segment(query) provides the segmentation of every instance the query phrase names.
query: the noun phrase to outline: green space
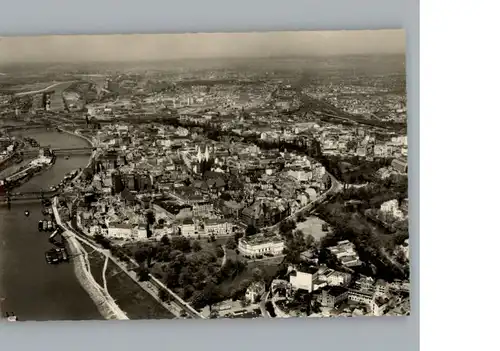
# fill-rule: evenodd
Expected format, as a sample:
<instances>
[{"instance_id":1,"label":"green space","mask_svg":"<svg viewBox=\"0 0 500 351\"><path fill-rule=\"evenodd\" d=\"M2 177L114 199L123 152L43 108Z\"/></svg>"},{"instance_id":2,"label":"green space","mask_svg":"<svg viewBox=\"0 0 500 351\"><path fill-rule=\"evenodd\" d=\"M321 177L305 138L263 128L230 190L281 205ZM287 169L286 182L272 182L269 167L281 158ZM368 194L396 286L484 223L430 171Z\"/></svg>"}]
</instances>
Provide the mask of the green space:
<instances>
[{"instance_id":1,"label":"green space","mask_svg":"<svg viewBox=\"0 0 500 351\"><path fill-rule=\"evenodd\" d=\"M373 276L374 275L387 281L393 281L396 279L407 279L409 275L408 267L403 267L394 263L389 254L397 245L401 245L408 236L408 230L399 230L395 233L388 233L382 230L371 223L360 213L346 208L338 203L332 203L319 207L317 215L331 225L332 229L320 242L320 251L325 248L336 245L337 241L348 240L354 244L361 260L364 264L360 267L354 269L357 273Z\"/></svg>"},{"instance_id":2,"label":"green space","mask_svg":"<svg viewBox=\"0 0 500 351\"><path fill-rule=\"evenodd\" d=\"M158 303L158 301L145 291L131 278L114 263L110 260L107 267L106 276L107 287L110 294L119 306L127 315L131 319L170 319L175 316ZM102 275L105 260L104 256L87 245L82 244L88 255L92 275L99 285L104 286Z\"/></svg>"},{"instance_id":3,"label":"green space","mask_svg":"<svg viewBox=\"0 0 500 351\"><path fill-rule=\"evenodd\" d=\"M170 238L166 236L159 242L128 243L121 246L112 246L112 250L125 261L127 256L132 257L141 265L138 269L139 279L144 280L148 279L147 273L150 273L197 309L228 299L241 299L247 287L254 281L264 280L270 282L278 269L279 265L272 261L260 261L247 263L245 259L239 258L236 251L235 238L212 240L214 239L202 240L188 239L180 236ZM228 247L226 260L224 266L222 263L224 254L223 245Z\"/></svg>"},{"instance_id":4,"label":"green space","mask_svg":"<svg viewBox=\"0 0 500 351\"><path fill-rule=\"evenodd\" d=\"M102 272L104 267L105 257L97 251L85 244L82 244L83 248L87 251L89 260L91 273L97 283L102 287L104 283L103 284Z\"/></svg>"},{"instance_id":5,"label":"green space","mask_svg":"<svg viewBox=\"0 0 500 351\"><path fill-rule=\"evenodd\" d=\"M127 315L131 319L171 319L176 317L166 309L154 298L150 294L144 290L115 264L110 261L106 273L107 287L110 294L115 300L120 307Z\"/></svg>"}]
</instances>

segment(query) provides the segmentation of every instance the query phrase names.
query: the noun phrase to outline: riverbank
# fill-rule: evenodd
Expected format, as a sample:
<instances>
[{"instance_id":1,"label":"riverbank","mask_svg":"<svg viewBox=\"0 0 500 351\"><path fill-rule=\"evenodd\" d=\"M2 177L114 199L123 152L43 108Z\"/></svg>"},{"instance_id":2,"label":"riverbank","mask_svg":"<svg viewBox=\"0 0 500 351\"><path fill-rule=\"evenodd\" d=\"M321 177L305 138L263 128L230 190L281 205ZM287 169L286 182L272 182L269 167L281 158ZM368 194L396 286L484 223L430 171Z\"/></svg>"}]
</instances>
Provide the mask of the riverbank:
<instances>
[{"instance_id":1,"label":"riverbank","mask_svg":"<svg viewBox=\"0 0 500 351\"><path fill-rule=\"evenodd\" d=\"M56 196L53 200L53 212L58 225L65 229L63 236L67 241L70 254L73 260L74 273L79 283L93 301L101 315L108 320L114 319L123 320L129 320L127 316L120 308L109 294L96 281L91 272L90 264L87 252L76 238L76 234L72 233L61 220L57 208L58 200ZM92 140L80 134L61 129L62 132L78 137L87 141L89 145L94 146ZM95 156L95 152L93 152L86 167L91 164ZM74 179L78 179L83 173L83 169Z\"/></svg>"},{"instance_id":2,"label":"riverbank","mask_svg":"<svg viewBox=\"0 0 500 351\"><path fill-rule=\"evenodd\" d=\"M130 319L126 315L115 302L96 281L91 273L88 261L87 253L76 238L76 234L72 233L61 220L57 206L58 202L57 197L55 197L52 204L53 212L55 217L56 223L64 229L63 236L68 244L70 255L73 259L73 265L75 274L80 284L95 304L102 316L108 320L115 319L122 320L126 320Z\"/></svg>"},{"instance_id":3,"label":"riverbank","mask_svg":"<svg viewBox=\"0 0 500 351\"><path fill-rule=\"evenodd\" d=\"M54 165L56 161L56 157L53 155L49 163L28 166L26 169L20 170L6 178L5 189L11 191L22 186L24 184L29 181L33 178L47 171Z\"/></svg>"},{"instance_id":4,"label":"riverbank","mask_svg":"<svg viewBox=\"0 0 500 351\"><path fill-rule=\"evenodd\" d=\"M0 206L0 276L0 296L5 298L4 307L9 311L15 312L20 320L42 321L75 320L100 320L104 319L96 305L77 278L73 264L50 265L45 263L44 252L54 247L45 234L38 232L37 227L39 221L45 219L40 210L40 200L26 198L26 200L15 200L8 206ZM83 167L88 163L90 155L76 155L68 159L58 157L55 164L49 169L32 178L14 191L21 192L35 192L55 186L70 172ZM38 131L20 130L15 135L33 137L42 145L50 145L54 148L65 149L88 147L88 141L70 134L43 130ZM25 217L25 211L29 211L31 216Z\"/></svg>"},{"instance_id":5,"label":"riverbank","mask_svg":"<svg viewBox=\"0 0 500 351\"><path fill-rule=\"evenodd\" d=\"M82 246L73 233L62 223L58 214L57 205L57 196L53 201L53 210L58 224L65 229L63 235L68 243L70 253L73 258L74 271L78 281L82 287L88 294L103 317L108 320L114 319L125 320L129 319L103 287L98 284L92 274L87 251ZM79 133L61 129L62 132L84 139L90 145L94 147L95 143L87 137ZM94 150L85 168L89 167L97 153ZM83 173L84 168L77 174L73 180L79 179Z\"/></svg>"},{"instance_id":6,"label":"riverbank","mask_svg":"<svg viewBox=\"0 0 500 351\"><path fill-rule=\"evenodd\" d=\"M92 140L87 137L76 131L74 132L70 131L60 128L61 131L68 134L78 137L87 141L91 147L96 147L96 143ZM78 180L82 175L84 171L84 169L90 167L94 158L97 156L97 152L93 151L85 168L81 168L83 169L77 174L73 180L74 181Z\"/></svg>"},{"instance_id":7,"label":"riverbank","mask_svg":"<svg viewBox=\"0 0 500 351\"><path fill-rule=\"evenodd\" d=\"M83 134L76 132L78 131L73 132L68 130L62 129L64 128L59 128L62 132L75 136L76 136L83 139L87 141L90 146L95 147L95 142L84 135L81 135Z\"/></svg>"},{"instance_id":8,"label":"riverbank","mask_svg":"<svg viewBox=\"0 0 500 351\"><path fill-rule=\"evenodd\" d=\"M34 177L46 171L52 167L56 161L56 156L53 156L50 163L38 170L30 171L33 167L32 165L26 169L17 171L13 174L8 176L7 181L13 183L13 185L8 187L9 191L20 187ZM63 132L77 137L86 141L90 146L95 147L95 142L86 136L80 133L58 128ZM85 168L89 167L96 155L96 151L93 151ZM14 178L19 174L21 174L26 171L26 175L14 180L10 181L9 179ZM82 168L82 171L75 176L74 180L78 180L81 176L83 174L84 168ZM13 165L9 166L12 167Z\"/></svg>"}]
</instances>

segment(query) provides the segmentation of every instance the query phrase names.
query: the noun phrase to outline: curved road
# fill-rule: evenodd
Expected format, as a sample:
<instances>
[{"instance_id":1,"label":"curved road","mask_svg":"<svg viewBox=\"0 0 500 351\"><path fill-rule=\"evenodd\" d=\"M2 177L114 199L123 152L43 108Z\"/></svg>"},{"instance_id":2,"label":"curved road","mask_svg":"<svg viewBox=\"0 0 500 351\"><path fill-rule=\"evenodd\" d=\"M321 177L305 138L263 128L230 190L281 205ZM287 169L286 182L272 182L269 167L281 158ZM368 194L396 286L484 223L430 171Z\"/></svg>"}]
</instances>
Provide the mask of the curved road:
<instances>
[{"instance_id":1,"label":"curved road","mask_svg":"<svg viewBox=\"0 0 500 351\"><path fill-rule=\"evenodd\" d=\"M289 216L277 223L272 226L262 228L262 230L274 231L274 230L278 229L281 224L290 219L294 219L301 214L310 210L319 203L325 200L327 196L334 192L341 190L343 186L339 181L334 178L331 174L327 172L331 180L331 187L326 191L320 195L317 199L306 205L301 208Z\"/></svg>"}]
</instances>

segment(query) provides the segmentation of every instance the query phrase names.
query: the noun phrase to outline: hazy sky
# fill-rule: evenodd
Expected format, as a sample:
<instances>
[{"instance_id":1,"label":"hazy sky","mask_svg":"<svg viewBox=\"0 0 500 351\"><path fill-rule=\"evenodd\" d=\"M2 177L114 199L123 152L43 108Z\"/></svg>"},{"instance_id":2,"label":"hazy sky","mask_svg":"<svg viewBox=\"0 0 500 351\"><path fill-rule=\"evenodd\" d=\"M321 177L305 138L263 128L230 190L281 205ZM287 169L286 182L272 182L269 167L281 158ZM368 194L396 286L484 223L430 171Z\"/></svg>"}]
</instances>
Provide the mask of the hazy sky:
<instances>
[{"instance_id":1,"label":"hazy sky","mask_svg":"<svg viewBox=\"0 0 500 351\"><path fill-rule=\"evenodd\" d=\"M297 55L312 56L345 54L384 53L405 53L405 30L373 30L371 31L331 31L297 32L240 33L160 34L126 35L93 35L14 37L0 37L0 63L29 62L38 62L124 61L222 57L260 57Z\"/></svg>"}]
</instances>

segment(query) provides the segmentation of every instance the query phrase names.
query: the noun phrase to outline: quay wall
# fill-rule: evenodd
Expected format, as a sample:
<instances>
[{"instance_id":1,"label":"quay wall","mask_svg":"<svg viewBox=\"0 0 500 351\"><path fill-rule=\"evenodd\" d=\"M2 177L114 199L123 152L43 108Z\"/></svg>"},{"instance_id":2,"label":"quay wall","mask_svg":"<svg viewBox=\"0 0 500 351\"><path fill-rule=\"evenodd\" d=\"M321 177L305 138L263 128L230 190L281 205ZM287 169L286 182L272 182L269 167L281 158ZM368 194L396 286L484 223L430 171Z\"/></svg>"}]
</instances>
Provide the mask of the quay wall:
<instances>
[{"instance_id":1,"label":"quay wall","mask_svg":"<svg viewBox=\"0 0 500 351\"><path fill-rule=\"evenodd\" d=\"M103 288L98 285L90 271L90 266L87 270L84 254L85 254L78 241L75 237L66 227L62 222L57 207L57 197L53 199L52 207L55 219L58 225L59 225L65 230L62 235L68 243L70 253L73 258L73 264L76 277L80 284L88 294L97 307L102 316L106 319L114 319L125 320L129 318L126 315L119 307L110 296L104 293Z\"/></svg>"},{"instance_id":2,"label":"quay wall","mask_svg":"<svg viewBox=\"0 0 500 351\"><path fill-rule=\"evenodd\" d=\"M70 253L73 258L73 263L74 271L78 281L80 284L88 294L96 306L100 314L107 320L117 319L105 296L96 285L95 279L91 275L85 268L85 264L82 252L78 247L78 244L74 238L63 234L66 239Z\"/></svg>"}]
</instances>

